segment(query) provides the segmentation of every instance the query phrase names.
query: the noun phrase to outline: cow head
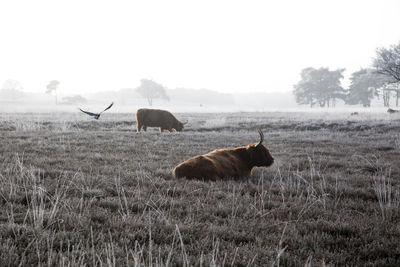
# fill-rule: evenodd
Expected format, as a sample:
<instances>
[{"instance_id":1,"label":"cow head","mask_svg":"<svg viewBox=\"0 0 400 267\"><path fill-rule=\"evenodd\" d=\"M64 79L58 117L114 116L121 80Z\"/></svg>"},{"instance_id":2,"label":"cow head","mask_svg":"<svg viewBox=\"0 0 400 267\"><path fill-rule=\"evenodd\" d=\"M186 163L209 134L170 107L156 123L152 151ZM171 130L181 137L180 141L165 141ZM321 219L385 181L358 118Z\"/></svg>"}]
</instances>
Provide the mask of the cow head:
<instances>
[{"instance_id":1,"label":"cow head","mask_svg":"<svg viewBox=\"0 0 400 267\"><path fill-rule=\"evenodd\" d=\"M183 129L185 124L187 124L187 122L181 123L183 122L178 121L174 128L176 131L181 132Z\"/></svg>"},{"instance_id":2,"label":"cow head","mask_svg":"<svg viewBox=\"0 0 400 267\"><path fill-rule=\"evenodd\" d=\"M251 164L258 167L267 167L272 165L274 161L274 159L270 153L270 152L262 143L264 140L264 136L260 128L259 130L260 139L259 143L251 145L250 144L248 148L250 155Z\"/></svg>"},{"instance_id":3,"label":"cow head","mask_svg":"<svg viewBox=\"0 0 400 267\"><path fill-rule=\"evenodd\" d=\"M179 121L177 122L176 123L174 127L175 130L179 132L182 132L183 128L183 123Z\"/></svg>"}]
</instances>

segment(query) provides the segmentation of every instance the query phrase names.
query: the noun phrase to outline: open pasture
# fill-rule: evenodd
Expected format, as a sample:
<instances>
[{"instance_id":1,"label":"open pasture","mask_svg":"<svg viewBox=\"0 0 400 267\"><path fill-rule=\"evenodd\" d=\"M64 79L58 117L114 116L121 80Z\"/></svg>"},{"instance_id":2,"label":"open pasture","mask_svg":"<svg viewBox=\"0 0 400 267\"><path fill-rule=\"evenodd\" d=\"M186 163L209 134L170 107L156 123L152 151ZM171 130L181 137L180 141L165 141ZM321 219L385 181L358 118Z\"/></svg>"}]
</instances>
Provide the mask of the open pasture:
<instances>
[{"instance_id":1,"label":"open pasture","mask_svg":"<svg viewBox=\"0 0 400 267\"><path fill-rule=\"evenodd\" d=\"M134 114L119 114L105 113L98 122L76 113L10 114L0 113L0 266L36 265L40 263L45 266L151 266L212 265L257 266L356 265L400 266L400 115L383 113L361 113L357 116L351 116L347 113L291 113L267 112L263 113L177 113L176 118L189 121L183 132L161 133L155 128L137 134ZM257 128L263 129L266 145L276 160L272 167L255 169L250 179L207 182L172 178L171 172L177 164L195 155L206 153L217 148L231 148L257 142L259 138Z\"/></svg>"}]
</instances>

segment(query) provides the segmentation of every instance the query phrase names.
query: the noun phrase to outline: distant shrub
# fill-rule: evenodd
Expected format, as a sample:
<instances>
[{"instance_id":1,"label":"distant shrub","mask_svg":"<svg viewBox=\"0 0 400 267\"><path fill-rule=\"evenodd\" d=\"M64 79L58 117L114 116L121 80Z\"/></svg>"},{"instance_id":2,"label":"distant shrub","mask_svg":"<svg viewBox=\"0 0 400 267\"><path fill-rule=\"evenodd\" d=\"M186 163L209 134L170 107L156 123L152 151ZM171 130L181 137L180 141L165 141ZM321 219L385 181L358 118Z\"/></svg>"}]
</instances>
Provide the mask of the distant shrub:
<instances>
[{"instance_id":1,"label":"distant shrub","mask_svg":"<svg viewBox=\"0 0 400 267\"><path fill-rule=\"evenodd\" d=\"M61 104L68 105L83 104L87 103L87 100L83 97L79 95L74 95L76 96L71 96L63 97L62 100Z\"/></svg>"}]
</instances>

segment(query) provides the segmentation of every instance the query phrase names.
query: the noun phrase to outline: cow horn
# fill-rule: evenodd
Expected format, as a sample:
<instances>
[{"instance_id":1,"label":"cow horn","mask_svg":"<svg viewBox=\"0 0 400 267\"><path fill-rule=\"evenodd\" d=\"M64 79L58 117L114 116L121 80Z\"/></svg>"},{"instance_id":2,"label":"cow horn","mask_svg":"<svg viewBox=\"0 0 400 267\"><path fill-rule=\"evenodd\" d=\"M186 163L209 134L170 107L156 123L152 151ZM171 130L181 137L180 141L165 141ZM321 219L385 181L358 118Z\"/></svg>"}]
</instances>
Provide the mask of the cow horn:
<instances>
[{"instance_id":1,"label":"cow horn","mask_svg":"<svg viewBox=\"0 0 400 267\"><path fill-rule=\"evenodd\" d=\"M262 131L263 130L259 129L258 130L260 137L260 141L256 146L262 145L261 144L264 140L264 136Z\"/></svg>"}]
</instances>

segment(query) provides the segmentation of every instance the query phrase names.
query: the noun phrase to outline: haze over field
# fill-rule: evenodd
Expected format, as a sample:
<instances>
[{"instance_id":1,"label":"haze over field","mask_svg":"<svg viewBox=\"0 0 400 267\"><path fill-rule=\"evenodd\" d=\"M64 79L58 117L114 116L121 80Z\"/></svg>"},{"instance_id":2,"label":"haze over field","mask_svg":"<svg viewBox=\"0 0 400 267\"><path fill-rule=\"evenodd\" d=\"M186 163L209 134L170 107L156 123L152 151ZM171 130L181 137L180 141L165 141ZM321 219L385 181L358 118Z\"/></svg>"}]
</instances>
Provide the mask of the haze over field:
<instances>
[{"instance_id":1,"label":"haze over field","mask_svg":"<svg viewBox=\"0 0 400 267\"><path fill-rule=\"evenodd\" d=\"M243 109L265 98L265 105L256 104L251 110L295 107L292 88L300 79L301 69L308 67L327 67L331 69L346 68L343 83L346 88L351 73L360 69L370 67L377 48L397 44L400 39L400 33L397 28L400 2L388 0L382 1L264 1L203 1L195 3L184 1L82 1L60 2L40 0L36 1L1 1L0 32L3 40L0 44L0 84L10 79L17 81L23 91L43 94L50 80L59 80L58 95L63 96L83 95L90 105L101 100L96 94L102 92L117 92L122 89L139 87L141 78L150 79L171 90L182 88L213 90L215 94L233 94L228 97L218 96L223 107L231 97L233 107L238 107L244 99ZM175 106L180 101L172 98L169 106ZM195 106L206 105L205 101L198 101ZM125 103L134 101L123 97ZM31 100L38 98L32 95L27 98ZM189 102L181 97L183 103ZM207 99L216 99L207 95ZM276 95L261 95L270 93Z\"/></svg>"}]
</instances>

